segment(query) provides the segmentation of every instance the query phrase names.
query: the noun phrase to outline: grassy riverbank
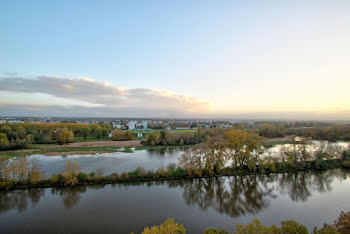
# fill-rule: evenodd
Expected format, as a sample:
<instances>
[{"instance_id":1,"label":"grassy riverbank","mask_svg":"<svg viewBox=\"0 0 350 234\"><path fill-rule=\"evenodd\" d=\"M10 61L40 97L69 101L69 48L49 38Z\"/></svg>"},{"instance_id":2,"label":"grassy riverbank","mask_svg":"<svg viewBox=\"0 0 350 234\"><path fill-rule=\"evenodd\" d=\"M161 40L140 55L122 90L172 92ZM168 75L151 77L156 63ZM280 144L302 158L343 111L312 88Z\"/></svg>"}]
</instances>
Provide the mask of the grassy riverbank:
<instances>
[{"instance_id":1,"label":"grassy riverbank","mask_svg":"<svg viewBox=\"0 0 350 234\"><path fill-rule=\"evenodd\" d=\"M98 172L84 173L77 170L72 171L68 171L62 174L54 175L49 179L44 179L36 181L30 181L30 179L22 181L4 181L0 182L0 190L2 190L48 187L66 187L84 185L111 184L121 183L142 182L172 180L202 178L207 178L225 176L234 176L253 175L277 173L286 173L306 171L319 171L338 168L344 168L345 171L350 169L346 168L344 162L335 158L334 160L326 160L322 162L322 166L317 165L315 161L308 161L305 166L296 168L287 163L276 163L275 168L260 168L257 165L257 170L253 171L248 169L247 167L234 169L227 167L218 172L210 172L206 170L203 170L202 174L190 174L182 168L178 167L174 164L170 164L166 169L161 168L156 171L146 171L140 167L133 171L127 172L121 174L115 173L105 176L99 176Z\"/></svg>"},{"instance_id":2,"label":"grassy riverbank","mask_svg":"<svg viewBox=\"0 0 350 234\"><path fill-rule=\"evenodd\" d=\"M11 151L0 151L0 156L16 157L20 157L29 156L34 154L38 154L50 156L57 155L82 154L94 154L101 153L124 152L131 153L135 150L142 150L163 149L186 148L190 148L194 145L187 145L179 146L181 145L173 146L166 146L162 145L154 146L141 146L131 147L109 146L89 146L73 147L65 146L61 147L57 147L57 145L51 144L36 144L26 149Z\"/></svg>"}]
</instances>

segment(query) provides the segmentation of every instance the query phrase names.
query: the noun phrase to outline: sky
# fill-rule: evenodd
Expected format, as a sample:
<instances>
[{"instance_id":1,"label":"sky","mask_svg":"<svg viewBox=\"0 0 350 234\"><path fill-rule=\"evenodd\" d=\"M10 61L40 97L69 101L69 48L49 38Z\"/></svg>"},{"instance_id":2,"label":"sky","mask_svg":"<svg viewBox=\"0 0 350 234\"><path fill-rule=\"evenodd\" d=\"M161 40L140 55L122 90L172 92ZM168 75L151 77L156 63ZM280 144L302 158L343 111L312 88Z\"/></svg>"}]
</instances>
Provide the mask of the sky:
<instances>
[{"instance_id":1,"label":"sky","mask_svg":"<svg viewBox=\"0 0 350 234\"><path fill-rule=\"evenodd\" d=\"M215 1L197 0L157 1L147 0L115 1L63 0L55 1L21 0L0 0L0 116L57 116L112 117L219 118L350 120L350 1L297 0L293 1Z\"/></svg>"}]
</instances>

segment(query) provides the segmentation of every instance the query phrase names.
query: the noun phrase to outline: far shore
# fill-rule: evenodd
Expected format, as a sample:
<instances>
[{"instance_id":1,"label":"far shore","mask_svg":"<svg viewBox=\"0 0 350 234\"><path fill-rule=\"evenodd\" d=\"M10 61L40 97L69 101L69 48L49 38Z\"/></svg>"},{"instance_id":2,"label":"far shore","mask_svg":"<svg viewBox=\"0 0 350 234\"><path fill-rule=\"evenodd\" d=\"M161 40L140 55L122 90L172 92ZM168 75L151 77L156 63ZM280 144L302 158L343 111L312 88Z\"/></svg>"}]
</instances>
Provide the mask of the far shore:
<instances>
[{"instance_id":1,"label":"far shore","mask_svg":"<svg viewBox=\"0 0 350 234\"><path fill-rule=\"evenodd\" d=\"M141 144L141 140L130 140L126 141L100 141L82 142L78 142L70 143L62 145L46 145L40 146L40 144L37 148L43 149L60 148L69 148L88 147L135 147L144 146Z\"/></svg>"}]
</instances>

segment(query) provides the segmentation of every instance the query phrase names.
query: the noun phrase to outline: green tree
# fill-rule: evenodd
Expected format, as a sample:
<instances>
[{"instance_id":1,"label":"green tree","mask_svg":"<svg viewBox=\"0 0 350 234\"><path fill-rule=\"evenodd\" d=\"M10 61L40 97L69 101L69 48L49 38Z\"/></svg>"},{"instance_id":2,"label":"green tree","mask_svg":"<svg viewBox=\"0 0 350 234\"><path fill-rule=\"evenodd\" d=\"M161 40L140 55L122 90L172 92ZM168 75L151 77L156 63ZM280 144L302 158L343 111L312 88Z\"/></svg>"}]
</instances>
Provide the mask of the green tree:
<instances>
[{"instance_id":1,"label":"green tree","mask_svg":"<svg viewBox=\"0 0 350 234\"><path fill-rule=\"evenodd\" d=\"M83 126L81 129L81 133L85 140L86 140L89 135L90 135L91 131L90 127L87 125Z\"/></svg>"},{"instance_id":2,"label":"green tree","mask_svg":"<svg viewBox=\"0 0 350 234\"><path fill-rule=\"evenodd\" d=\"M104 138L108 136L109 132L109 130L108 129L103 127L101 130L101 134L102 138Z\"/></svg>"},{"instance_id":3,"label":"green tree","mask_svg":"<svg viewBox=\"0 0 350 234\"><path fill-rule=\"evenodd\" d=\"M92 134L97 138L100 139L102 135L102 129L101 125L96 123L97 124L91 124L90 126Z\"/></svg>"}]
</instances>

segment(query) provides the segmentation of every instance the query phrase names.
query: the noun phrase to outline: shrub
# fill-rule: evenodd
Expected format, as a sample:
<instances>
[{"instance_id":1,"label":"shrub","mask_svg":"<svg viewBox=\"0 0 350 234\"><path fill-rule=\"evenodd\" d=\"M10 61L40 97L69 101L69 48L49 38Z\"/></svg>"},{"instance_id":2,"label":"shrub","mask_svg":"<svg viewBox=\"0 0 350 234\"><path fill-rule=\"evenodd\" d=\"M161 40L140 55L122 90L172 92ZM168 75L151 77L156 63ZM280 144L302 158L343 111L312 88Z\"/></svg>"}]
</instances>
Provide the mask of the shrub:
<instances>
[{"instance_id":1,"label":"shrub","mask_svg":"<svg viewBox=\"0 0 350 234\"><path fill-rule=\"evenodd\" d=\"M343 160L350 160L350 153L347 151L343 151L341 158Z\"/></svg>"},{"instance_id":2,"label":"shrub","mask_svg":"<svg viewBox=\"0 0 350 234\"><path fill-rule=\"evenodd\" d=\"M345 160L347 161L343 161L342 164L343 167L350 168L350 160Z\"/></svg>"},{"instance_id":3,"label":"shrub","mask_svg":"<svg viewBox=\"0 0 350 234\"><path fill-rule=\"evenodd\" d=\"M229 234L229 232L228 232L224 229L219 230L216 228L208 228L201 233L206 234Z\"/></svg>"},{"instance_id":4,"label":"shrub","mask_svg":"<svg viewBox=\"0 0 350 234\"><path fill-rule=\"evenodd\" d=\"M308 232L307 228L303 225L302 225L295 221L291 220L286 220L281 222L282 225L281 228L282 233L293 233L304 234L308 234Z\"/></svg>"},{"instance_id":5,"label":"shrub","mask_svg":"<svg viewBox=\"0 0 350 234\"><path fill-rule=\"evenodd\" d=\"M256 233L281 233L280 229L275 225L268 227L262 225L259 219L253 219L253 221L245 226L242 225L238 223L236 226L236 228L233 232L233 234L237 234ZM298 232L282 232L285 233L300 233Z\"/></svg>"},{"instance_id":6,"label":"shrub","mask_svg":"<svg viewBox=\"0 0 350 234\"><path fill-rule=\"evenodd\" d=\"M89 180L89 175L85 173L81 172L79 172L77 176L78 181L81 183L83 183Z\"/></svg>"},{"instance_id":7,"label":"shrub","mask_svg":"<svg viewBox=\"0 0 350 234\"><path fill-rule=\"evenodd\" d=\"M176 234L185 234L186 232L186 230L183 225L179 224L175 222L174 218L173 218L166 220L164 223L158 226L154 226L150 228L148 227L144 228L142 234L167 234L171 233Z\"/></svg>"}]
</instances>

